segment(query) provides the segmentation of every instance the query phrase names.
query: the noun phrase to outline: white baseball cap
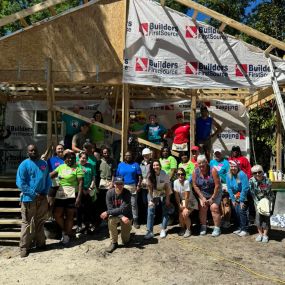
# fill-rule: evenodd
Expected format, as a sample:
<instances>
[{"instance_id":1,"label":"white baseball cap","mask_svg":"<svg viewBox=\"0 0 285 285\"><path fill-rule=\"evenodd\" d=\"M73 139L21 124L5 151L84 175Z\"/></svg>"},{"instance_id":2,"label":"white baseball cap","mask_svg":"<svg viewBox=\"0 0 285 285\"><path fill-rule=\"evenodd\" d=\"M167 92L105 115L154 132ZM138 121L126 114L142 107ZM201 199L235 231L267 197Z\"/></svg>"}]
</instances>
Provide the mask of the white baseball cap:
<instances>
[{"instance_id":1,"label":"white baseball cap","mask_svg":"<svg viewBox=\"0 0 285 285\"><path fill-rule=\"evenodd\" d=\"M142 155L146 155L151 154L151 150L148 148L144 148L142 152Z\"/></svg>"},{"instance_id":2,"label":"white baseball cap","mask_svg":"<svg viewBox=\"0 0 285 285\"><path fill-rule=\"evenodd\" d=\"M214 148L213 153L215 154L217 152L222 153L222 149L220 148Z\"/></svg>"}]
</instances>

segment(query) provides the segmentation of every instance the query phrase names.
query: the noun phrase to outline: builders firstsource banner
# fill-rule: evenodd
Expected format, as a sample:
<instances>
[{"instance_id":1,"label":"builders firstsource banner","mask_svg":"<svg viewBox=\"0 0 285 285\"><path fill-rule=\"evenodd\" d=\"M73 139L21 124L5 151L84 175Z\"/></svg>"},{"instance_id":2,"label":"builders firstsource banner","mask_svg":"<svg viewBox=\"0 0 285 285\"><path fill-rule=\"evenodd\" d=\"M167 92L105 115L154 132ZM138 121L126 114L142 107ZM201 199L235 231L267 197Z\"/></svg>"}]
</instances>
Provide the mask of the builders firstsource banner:
<instances>
[{"instance_id":1,"label":"builders firstsource banner","mask_svg":"<svg viewBox=\"0 0 285 285\"><path fill-rule=\"evenodd\" d=\"M125 83L187 88L222 88L245 87L261 87L271 85L270 70L267 60L262 51L219 31L213 27L200 22L195 22L189 17L161 5L155 1L147 0L130 0L127 31L123 79ZM274 60L277 70L278 81L285 81L285 61L278 61Z\"/></svg>"}]
</instances>

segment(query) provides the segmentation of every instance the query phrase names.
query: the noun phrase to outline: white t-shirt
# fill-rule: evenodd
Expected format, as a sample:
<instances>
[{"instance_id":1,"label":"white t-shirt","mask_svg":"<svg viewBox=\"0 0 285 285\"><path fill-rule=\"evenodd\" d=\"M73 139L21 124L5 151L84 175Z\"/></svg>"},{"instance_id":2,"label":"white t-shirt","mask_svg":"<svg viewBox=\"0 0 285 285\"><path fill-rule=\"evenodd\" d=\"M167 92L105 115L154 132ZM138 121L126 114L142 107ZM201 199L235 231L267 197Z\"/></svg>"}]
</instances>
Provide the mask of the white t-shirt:
<instances>
[{"instance_id":1,"label":"white t-shirt","mask_svg":"<svg viewBox=\"0 0 285 285\"><path fill-rule=\"evenodd\" d=\"M193 209L198 209L198 202L196 198L193 193L192 188L188 180L185 180L183 184L180 183L179 179L176 179L174 182L174 191L179 193L180 198L182 201L185 200L185 192L190 192L190 194L189 205L185 207Z\"/></svg>"},{"instance_id":2,"label":"white t-shirt","mask_svg":"<svg viewBox=\"0 0 285 285\"><path fill-rule=\"evenodd\" d=\"M159 175L157 176L156 177L157 185L156 189L153 190L153 198L160 197L164 197L166 194L167 184L168 186L168 188L171 189L170 186L170 180L168 175L165 171L161 170Z\"/></svg>"}]
</instances>

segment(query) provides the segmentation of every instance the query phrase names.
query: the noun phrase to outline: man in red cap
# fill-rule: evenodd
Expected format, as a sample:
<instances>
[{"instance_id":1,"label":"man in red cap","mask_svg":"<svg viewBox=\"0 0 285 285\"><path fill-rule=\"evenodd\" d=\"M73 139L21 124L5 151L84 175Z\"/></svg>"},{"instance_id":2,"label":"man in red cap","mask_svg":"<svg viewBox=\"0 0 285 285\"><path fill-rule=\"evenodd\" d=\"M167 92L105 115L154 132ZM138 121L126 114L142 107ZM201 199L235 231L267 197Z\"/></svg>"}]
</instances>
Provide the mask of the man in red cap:
<instances>
[{"instance_id":1,"label":"man in red cap","mask_svg":"<svg viewBox=\"0 0 285 285\"><path fill-rule=\"evenodd\" d=\"M184 118L182 112L177 112L176 117L177 122L171 129L171 137L174 137L172 146L172 150L179 151L189 151L189 139L190 133L189 135L190 129L190 123L188 122L184 122L183 119Z\"/></svg>"}]
</instances>

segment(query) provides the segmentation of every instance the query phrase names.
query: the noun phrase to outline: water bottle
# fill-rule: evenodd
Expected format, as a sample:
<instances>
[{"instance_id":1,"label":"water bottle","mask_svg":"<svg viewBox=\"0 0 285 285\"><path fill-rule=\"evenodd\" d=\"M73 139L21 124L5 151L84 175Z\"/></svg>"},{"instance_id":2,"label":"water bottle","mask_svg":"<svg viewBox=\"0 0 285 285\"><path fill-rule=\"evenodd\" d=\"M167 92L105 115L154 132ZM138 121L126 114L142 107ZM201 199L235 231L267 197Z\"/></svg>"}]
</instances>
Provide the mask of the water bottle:
<instances>
[{"instance_id":1,"label":"water bottle","mask_svg":"<svg viewBox=\"0 0 285 285\"><path fill-rule=\"evenodd\" d=\"M269 171L269 179L272 181L274 181L274 176L273 171L271 168Z\"/></svg>"},{"instance_id":2,"label":"water bottle","mask_svg":"<svg viewBox=\"0 0 285 285\"><path fill-rule=\"evenodd\" d=\"M279 170L277 176L278 181L282 181L282 171Z\"/></svg>"}]
</instances>

